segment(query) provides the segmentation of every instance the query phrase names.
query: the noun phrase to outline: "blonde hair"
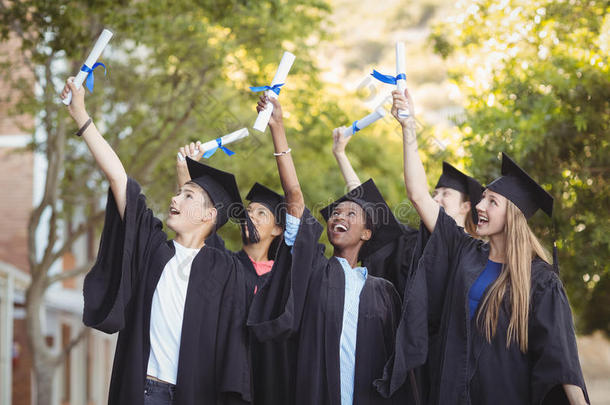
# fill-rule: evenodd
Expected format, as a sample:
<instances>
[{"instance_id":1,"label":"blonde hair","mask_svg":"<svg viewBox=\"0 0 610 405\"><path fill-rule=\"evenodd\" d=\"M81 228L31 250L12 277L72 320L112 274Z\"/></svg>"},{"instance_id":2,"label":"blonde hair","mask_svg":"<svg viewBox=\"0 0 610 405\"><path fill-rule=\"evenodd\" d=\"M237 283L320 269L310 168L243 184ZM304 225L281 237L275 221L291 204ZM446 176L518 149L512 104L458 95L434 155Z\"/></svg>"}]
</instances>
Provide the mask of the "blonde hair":
<instances>
[{"instance_id":1,"label":"blonde hair","mask_svg":"<svg viewBox=\"0 0 610 405\"><path fill-rule=\"evenodd\" d=\"M524 215L512 202L507 201L506 221L504 230L505 238L505 255L506 259L502 271L484 298L477 316L477 322L488 342L495 336L499 314L505 294L509 292L510 318L506 339L507 349L513 342L518 343L521 352L526 353L528 348L528 325L531 279L531 260L537 256L550 263L549 255L530 228Z\"/></svg>"}]
</instances>

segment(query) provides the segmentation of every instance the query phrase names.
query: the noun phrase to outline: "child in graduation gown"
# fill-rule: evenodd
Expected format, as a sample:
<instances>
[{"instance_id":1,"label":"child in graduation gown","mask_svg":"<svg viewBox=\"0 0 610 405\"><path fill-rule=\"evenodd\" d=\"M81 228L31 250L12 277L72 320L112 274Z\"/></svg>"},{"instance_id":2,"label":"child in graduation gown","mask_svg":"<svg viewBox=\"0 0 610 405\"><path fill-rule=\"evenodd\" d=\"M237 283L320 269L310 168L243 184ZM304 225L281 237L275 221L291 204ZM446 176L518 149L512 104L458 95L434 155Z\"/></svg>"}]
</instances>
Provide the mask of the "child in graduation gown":
<instances>
[{"instance_id":1,"label":"child in graduation gown","mask_svg":"<svg viewBox=\"0 0 610 405\"><path fill-rule=\"evenodd\" d=\"M366 267L359 267L357 263L361 248L368 243L370 252L400 234L400 228L371 179L324 209L321 214L328 219L327 226L329 238L335 249L332 259L325 258L323 246L317 243L323 228L305 207L303 199L282 124L281 108L277 100L271 99L274 109L269 125L272 133L279 172L287 203L287 231L297 229L295 240L285 240L292 248L289 261L278 255L276 261L280 263L272 273L268 281L256 295L250 311L248 325L259 340L295 338L297 342L295 388L290 404L379 404L404 403L403 391L388 399L381 397L373 386L374 379L380 375L393 347L395 330L400 313L400 299L392 284L386 280L368 275ZM268 100L262 99L258 106L260 112Z\"/></svg>"},{"instance_id":2,"label":"child in graduation gown","mask_svg":"<svg viewBox=\"0 0 610 405\"><path fill-rule=\"evenodd\" d=\"M95 127L84 108L84 88L77 89L70 78L61 94L64 99L70 90L73 98L68 110L80 128L79 132L110 184L105 220L97 260L84 282L84 324L107 333L119 332L109 392L109 404L152 404L161 403L187 405L204 403L225 404L245 404L250 402L250 371L247 348L246 311L246 283L238 261L224 251L206 246L205 240L232 217L243 220L244 211L233 175L189 160L190 181L170 200L167 226L176 232L176 238L169 241L162 229L163 225L148 208L139 185L127 176L120 160Z\"/></svg>"},{"instance_id":3,"label":"child in graduation gown","mask_svg":"<svg viewBox=\"0 0 610 405\"><path fill-rule=\"evenodd\" d=\"M448 163L443 161L443 171L432 194L433 198L444 208L448 215L454 218L457 224L463 227L469 234L474 235L476 219L475 205L480 201L482 186L477 180L463 173ZM367 257L363 263L372 275L385 278L392 282L403 299L406 285L412 274L412 261L418 261L417 252L422 252L423 246L418 245L418 230L401 223L402 234L400 236ZM332 150L345 181L349 192L361 184L361 183L345 151L346 147L353 136L346 137L342 136L347 128L343 126L333 129L333 146Z\"/></svg>"},{"instance_id":4,"label":"child in graduation gown","mask_svg":"<svg viewBox=\"0 0 610 405\"><path fill-rule=\"evenodd\" d=\"M246 223L241 224L243 248L237 252L231 252L241 263L247 285L249 303L271 274L275 266L275 258L280 249L290 249L283 241L285 210L284 197L259 183L255 183L245 198L250 202L247 206L247 214L254 228L248 227ZM294 382L293 366L294 362L294 340L278 342L260 342L252 337L250 341L250 348L252 372L252 404L257 405L281 405L290 403L290 395ZM197 142L180 147L180 155L190 157L198 161L202 156L201 144ZM177 160L178 186L181 186L191 180L185 159L179 156ZM217 235L214 239L220 249L224 249L224 242ZM291 255L283 255L289 260Z\"/></svg>"},{"instance_id":5,"label":"child in graduation gown","mask_svg":"<svg viewBox=\"0 0 610 405\"><path fill-rule=\"evenodd\" d=\"M477 207L478 217L476 233L489 241L476 239L466 234L427 193L425 172L419 156L413 118L399 118L397 110L409 108L413 116L413 105L408 93L394 91L392 113L402 126L404 139L405 182L408 194L429 233L427 243L419 264L424 270L446 275L444 280L429 284L428 294L437 295L442 302L441 312L429 312L429 323L439 326L430 332L428 367L430 381L426 404L536 404L586 404L587 394L579 363L571 311L564 289L542 246L527 224L527 220L540 208L551 216L553 198L507 156L503 155L502 176L488 185Z\"/></svg>"},{"instance_id":6,"label":"child in graduation gown","mask_svg":"<svg viewBox=\"0 0 610 405\"><path fill-rule=\"evenodd\" d=\"M234 254L244 263L246 271L246 277L253 294L257 291L267 278L272 268L277 251L284 231L285 207L284 197L260 183L256 182L245 197L249 202L246 207L247 214L253 227L247 226L247 222L241 223L242 249ZM203 155L200 142L192 142L180 148L177 160L177 174L179 187L190 180L186 160L182 157L187 156L194 160L200 160ZM224 248L224 242L220 241L218 248Z\"/></svg>"},{"instance_id":7,"label":"child in graduation gown","mask_svg":"<svg viewBox=\"0 0 610 405\"><path fill-rule=\"evenodd\" d=\"M403 309L396 338L401 341L387 367L387 374L375 384L386 397L405 383L410 385L414 403L421 401L421 393L428 391L427 371L424 364L427 353L427 339L428 335L426 310L440 307L439 298L434 295L427 296L426 283L436 283L436 274L417 271L417 264L425 247L426 239L420 231L401 223L401 235L367 256L363 262L370 274L388 279L394 284L403 302ZM447 162L443 162L442 171L431 197L469 234L475 235L475 224L477 220L475 205L481 200L482 186L476 179L463 173ZM333 153L350 192L359 185L360 181L345 152L346 147L352 137L342 136L347 127L338 127L333 130ZM390 370L395 368L403 371L393 373L393 379L389 378Z\"/></svg>"}]
</instances>

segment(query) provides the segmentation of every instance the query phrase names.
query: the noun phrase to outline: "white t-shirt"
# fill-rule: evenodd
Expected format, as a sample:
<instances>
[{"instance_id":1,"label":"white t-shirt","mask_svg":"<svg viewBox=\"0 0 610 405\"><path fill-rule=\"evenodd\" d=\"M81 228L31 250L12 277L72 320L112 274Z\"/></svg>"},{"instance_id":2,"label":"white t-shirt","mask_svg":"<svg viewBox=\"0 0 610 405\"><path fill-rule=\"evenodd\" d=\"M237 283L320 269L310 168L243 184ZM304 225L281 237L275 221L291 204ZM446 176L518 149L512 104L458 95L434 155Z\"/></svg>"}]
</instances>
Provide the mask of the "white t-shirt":
<instances>
[{"instance_id":1,"label":"white t-shirt","mask_svg":"<svg viewBox=\"0 0 610 405\"><path fill-rule=\"evenodd\" d=\"M188 284L192 263L200 249L187 248L173 241L175 248L175 254L165 266L154 293L152 301L150 325L150 354L147 369L147 374L172 384L176 384L181 337L183 317Z\"/></svg>"}]
</instances>

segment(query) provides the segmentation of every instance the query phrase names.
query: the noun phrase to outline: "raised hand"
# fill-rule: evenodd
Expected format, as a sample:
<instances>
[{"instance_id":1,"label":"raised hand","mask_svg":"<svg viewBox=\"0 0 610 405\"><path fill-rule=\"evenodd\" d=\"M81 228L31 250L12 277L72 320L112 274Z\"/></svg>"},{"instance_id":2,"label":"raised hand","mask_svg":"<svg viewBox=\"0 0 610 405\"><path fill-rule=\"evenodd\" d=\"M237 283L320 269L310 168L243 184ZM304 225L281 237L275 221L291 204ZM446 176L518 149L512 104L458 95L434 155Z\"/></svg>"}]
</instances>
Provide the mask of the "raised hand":
<instances>
[{"instance_id":1,"label":"raised hand","mask_svg":"<svg viewBox=\"0 0 610 405\"><path fill-rule=\"evenodd\" d=\"M411 97L407 89L405 89L404 94L397 90L392 91L393 102L391 112L394 117L404 128L408 122L412 122L415 115L414 109L414 105ZM409 110L409 117L401 117L397 114L399 110Z\"/></svg>"},{"instance_id":2,"label":"raised hand","mask_svg":"<svg viewBox=\"0 0 610 405\"><path fill-rule=\"evenodd\" d=\"M347 145L352 137L344 137L343 135L348 127L342 126L341 127L335 128L332 133L333 139L333 145L332 150L334 155L340 154L345 152L346 145Z\"/></svg>"},{"instance_id":3,"label":"raised hand","mask_svg":"<svg viewBox=\"0 0 610 405\"><path fill-rule=\"evenodd\" d=\"M281 105L278 100L274 98L270 98L265 95L261 95L256 108L259 114L266 106L269 101L273 106L273 111L270 119L268 124L270 128L278 127L279 125L283 125L283 114L282 110Z\"/></svg>"},{"instance_id":4,"label":"raised hand","mask_svg":"<svg viewBox=\"0 0 610 405\"><path fill-rule=\"evenodd\" d=\"M80 127L90 118L86 110L84 101L85 93L84 85L77 89L74 83L74 77L69 77L60 95L60 99L65 99L71 91L72 93L72 100L71 104L67 106L68 111L71 116L79 127Z\"/></svg>"}]
</instances>

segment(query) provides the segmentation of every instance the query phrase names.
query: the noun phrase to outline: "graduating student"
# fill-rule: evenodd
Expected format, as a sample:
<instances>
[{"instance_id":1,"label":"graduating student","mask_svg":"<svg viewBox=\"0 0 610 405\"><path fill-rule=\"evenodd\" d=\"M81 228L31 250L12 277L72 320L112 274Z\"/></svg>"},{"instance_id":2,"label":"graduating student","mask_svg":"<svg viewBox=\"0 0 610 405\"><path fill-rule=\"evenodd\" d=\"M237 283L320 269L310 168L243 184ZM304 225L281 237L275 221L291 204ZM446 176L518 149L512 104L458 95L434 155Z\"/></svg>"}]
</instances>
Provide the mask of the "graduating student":
<instances>
[{"instance_id":1,"label":"graduating student","mask_svg":"<svg viewBox=\"0 0 610 405\"><path fill-rule=\"evenodd\" d=\"M401 231L399 236L389 241L386 245L379 247L376 251L364 256L362 263L367 269L369 274L378 277L384 278L393 283L397 291L402 299L410 273L412 256L416 246L418 234L417 230L405 224L399 224ZM347 145L352 137L343 137L346 127L340 127L333 130L333 148L332 150L341 172L345 180L349 192L361 185L360 179L353 168L345 151Z\"/></svg>"},{"instance_id":2,"label":"graduating student","mask_svg":"<svg viewBox=\"0 0 610 405\"><path fill-rule=\"evenodd\" d=\"M284 230L285 210L284 197L258 182L252 186L246 197L249 202L246 208L249 221L254 227L247 226L245 221L241 225L243 248L235 254L243 262L246 270L246 277L248 284L252 287L251 291L255 293L265 281L271 271ZM180 148L180 155L190 157L195 160L199 160L202 154L200 142L188 144ZM178 185L182 185L190 180L186 160L178 158L177 163ZM219 248L224 247L224 243L220 242Z\"/></svg>"},{"instance_id":3,"label":"graduating student","mask_svg":"<svg viewBox=\"0 0 610 405\"><path fill-rule=\"evenodd\" d=\"M280 249L290 249L281 239L284 231L285 209L284 197L256 182L245 198L250 201L247 207L247 214L254 227L254 232L242 222L242 249L233 254L242 264L248 292L248 303L252 299L254 294L260 289L275 267L275 258ZM256 405L281 405L290 403L290 394L293 384L294 344L292 340L283 341L261 342L255 339L250 339L250 346L252 373L252 403ZM178 158L177 162L178 184L181 185L189 181L190 177L186 161ZM200 143L192 143L180 148L181 155L197 159L201 158ZM218 237L213 240L220 248L224 248L224 242ZM292 258L289 254L283 256L287 259Z\"/></svg>"},{"instance_id":4,"label":"graduating student","mask_svg":"<svg viewBox=\"0 0 610 405\"><path fill-rule=\"evenodd\" d=\"M397 111L413 105L409 95L394 91L392 113L402 126L404 141L405 182L408 194L429 233L429 238L419 264L427 271L445 274L445 279L431 285L428 279L429 293L441 297L442 307L440 313L429 312L430 336L428 367L430 381L427 404L585 404L587 395L579 363L572 317L567 297L557 274L549 263L548 255L527 224L527 220L539 209L551 216L553 203L552 197L507 156L503 155L502 176L488 185L477 207L478 217L476 233L489 241L476 239L464 232L427 192L425 171L419 156L412 118L399 118Z\"/></svg>"},{"instance_id":5,"label":"graduating student","mask_svg":"<svg viewBox=\"0 0 610 405\"><path fill-rule=\"evenodd\" d=\"M84 324L107 333L119 332L109 394L109 404L245 404L250 402L250 367L248 361L246 319L246 284L240 262L224 251L207 246L205 240L231 217L243 220L244 211L233 175L189 160L188 165L191 178L171 200L167 226L176 232L175 240L168 240L161 223L149 209L137 183L127 176L120 160L98 131L84 108L84 88L77 89L70 78L62 94L63 99L71 90L73 98L68 110L80 128L79 132L110 183L105 222L96 263L86 277L84 284Z\"/></svg>"},{"instance_id":6,"label":"graduating student","mask_svg":"<svg viewBox=\"0 0 610 405\"><path fill-rule=\"evenodd\" d=\"M335 253L331 259L325 258L323 246L317 243L323 229L305 207L281 120L281 108L277 100L262 99L258 106L259 112L269 100L274 106L270 125L279 171L287 202L287 232L297 229L296 238L285 238L285 243L293 245L290 254L293 259L284 261L282 249L276 260L279 264L256 296L250 311L248 325L259 340L294 338L298 339L295 385L290 404L373 404L404 403L401 391L390 399L381 398L373 386L374 379L380 375L394 345L394 335L400 312L400 298L391 283L386 280L369 275L366 268L357 265L360 251L366 243L370 252L401 233L398 224L372 181L368 181L321 211L327 221L327 231Z\"/></svg>"},{"instance_id":7,"label":"graduating student","mask_svg":"<svg viewBox=\"0 0 610 405\"><path fill-rule=\"evenodd\" d=\"M478 181L471 177L466 175L448 163L443 161L443 172L436 185L432 196L458 224L471 234L474 234L474 224L476 220L476 212L474 208L481 198L482 187ZM401 224L402 232L401 236L382 247L368 257L363 263L372 275L385 278L393 283L402 298L408 281L411 275L412 261L417 262L418 258L413 252L422 252L423 246L418 246L418 231L405 224ZM346 146L352 137L342 136L347 127L340 127L333 130L333 154L336 159L349 191L360 185L360 181L345 152Z\"/></svg>"},{"instance_id":8,"label":"graduating student","mask_svg":"<svg viewBox=\"0 0 610 405\"><path fill-rule=\"evenodd\" d=\"M465 174L447 162L443 162L442 173L435 187L432 197L445 211L447 215L451 217L455 220L457 225L461 227L472 236L476 237L476 224L478 220L476 206L481 199L483 188L481 184L474 178Z\"/></svg>"}]
</instances>

